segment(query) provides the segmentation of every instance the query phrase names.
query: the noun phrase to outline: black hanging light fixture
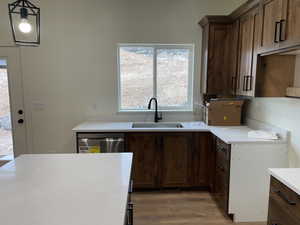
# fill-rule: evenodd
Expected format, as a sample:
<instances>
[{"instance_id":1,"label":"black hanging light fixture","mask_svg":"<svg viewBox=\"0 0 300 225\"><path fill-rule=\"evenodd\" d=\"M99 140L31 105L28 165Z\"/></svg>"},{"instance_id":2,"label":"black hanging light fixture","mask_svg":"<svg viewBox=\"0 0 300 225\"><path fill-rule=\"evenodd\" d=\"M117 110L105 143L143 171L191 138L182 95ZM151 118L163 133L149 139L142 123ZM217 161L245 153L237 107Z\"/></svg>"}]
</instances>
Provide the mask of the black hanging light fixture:
<instances>
[{"instance_id":1,"label":"black hanging light fixture","mask_svg":"<svg viewBox=\"0 0 300 225\"><path fill-rule=\"evenodd\" d=\"M40 43L40 8L36 7L34 4L27 0L18 0L8 5L9 13L10 24L13 36L14 41L17 45L30 46L38 46Z\"/></svg>"}]
</instances>

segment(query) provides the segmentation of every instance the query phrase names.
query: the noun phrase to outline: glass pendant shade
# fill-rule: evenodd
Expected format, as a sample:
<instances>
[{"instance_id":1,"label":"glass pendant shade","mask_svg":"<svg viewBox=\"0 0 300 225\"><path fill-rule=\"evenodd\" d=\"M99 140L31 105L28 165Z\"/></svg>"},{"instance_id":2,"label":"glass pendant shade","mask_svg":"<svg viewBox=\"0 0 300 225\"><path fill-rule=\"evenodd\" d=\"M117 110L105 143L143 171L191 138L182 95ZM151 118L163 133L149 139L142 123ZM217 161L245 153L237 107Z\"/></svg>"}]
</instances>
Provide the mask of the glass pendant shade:
<instances>
[{"instance_id":1,"label":"glass pendant shade","mask_svg":"<svg viewBox=\"0 0 300 225\"><path fill-rule=\"evenodd\" d=\"M18 0L8 5L9 10L9 14L10 24L13 36L14 41L17 45L30 46L38 46L40 43L40 8L36 7L34 4L27 0Z\"/></svg>"}]
</instances>

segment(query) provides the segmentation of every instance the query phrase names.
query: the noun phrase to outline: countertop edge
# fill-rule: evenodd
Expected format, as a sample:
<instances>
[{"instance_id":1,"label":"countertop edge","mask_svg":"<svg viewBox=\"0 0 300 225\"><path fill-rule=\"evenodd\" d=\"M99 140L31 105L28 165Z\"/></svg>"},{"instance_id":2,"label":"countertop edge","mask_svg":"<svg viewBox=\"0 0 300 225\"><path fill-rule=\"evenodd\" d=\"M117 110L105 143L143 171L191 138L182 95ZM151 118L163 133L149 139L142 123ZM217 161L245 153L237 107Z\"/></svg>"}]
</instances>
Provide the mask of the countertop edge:
<instances>
[{"instance_id":1,"label":"countertop edge","mask_svg":"<svg viewBox=\"0 0 300 225\"><path fill-rule=\"evenodd\" d=\"M143 128L131 128L133 122L107 122L93 121L89 121L78 125L71 130L75 133L94 133L98 132L105 133L105 132L110 133L132 133L147 132L151 133L158 132L162 133L171 132L185 133L186 132L209 132L213 134L219 138L227 144L287 144L287 139L271 140L257 139L253 140L253 139L246 140L246 138L235 138L238 140L232 140L232 137L224 135L224 131L217 131L225 127L217 127L209 126L204 123L200 121L186 122L181 123L186 124L199 123L199 125L189 125L185 128ZM85 129L84 126L89 126L93 123L98 123L103 126L96 129L94 125L90 128ZM117 125L118 124L122 127L110 127L108 128L102 127L106 125L109 126L113 125ZM245 126L237 126L239 127L243 127L246 129L249 127ZM227 128L233 128L232 126Z\"/></svg>"},{"instance_id":2,"label":"countertop edge","mask_svg":"<svg viewBox=\"0 0 300 225\"><path fill-rule=\"evenodd\" d=\"M281 176L276 173L276 170L278 169L269 169L269 173L271 177L272 176L278 180L289 188L300 196L300 186L299 188L295 185L289 182ZM290 168L284 168L287 170Z\"/></svg>"}]
</instances>

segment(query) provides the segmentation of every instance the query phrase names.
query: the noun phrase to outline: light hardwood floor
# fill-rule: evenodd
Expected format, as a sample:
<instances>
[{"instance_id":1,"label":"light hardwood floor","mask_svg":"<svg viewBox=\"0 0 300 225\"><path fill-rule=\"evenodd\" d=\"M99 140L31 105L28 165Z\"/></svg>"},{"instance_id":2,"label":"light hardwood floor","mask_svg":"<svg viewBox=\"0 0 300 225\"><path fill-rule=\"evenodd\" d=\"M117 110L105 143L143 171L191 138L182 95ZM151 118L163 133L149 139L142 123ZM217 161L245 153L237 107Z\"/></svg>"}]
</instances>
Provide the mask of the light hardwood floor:
<instances>
[{"instance_id":1,"label":"light hardwood floor","mask_svg":"<svg viewBox=\"0 0 300 225\"><path fill-rule=\"evenodd\" d=\"M229 219L223 216L221 212L217 207L211 196L208 192L191 192L170 191L166 192L137 192L132 195L132 199L134 203L134 224L137 225L233 225L234 223ZM267 225L264 223L240 223L237 225Z\"/></svg>"}]
</instances>

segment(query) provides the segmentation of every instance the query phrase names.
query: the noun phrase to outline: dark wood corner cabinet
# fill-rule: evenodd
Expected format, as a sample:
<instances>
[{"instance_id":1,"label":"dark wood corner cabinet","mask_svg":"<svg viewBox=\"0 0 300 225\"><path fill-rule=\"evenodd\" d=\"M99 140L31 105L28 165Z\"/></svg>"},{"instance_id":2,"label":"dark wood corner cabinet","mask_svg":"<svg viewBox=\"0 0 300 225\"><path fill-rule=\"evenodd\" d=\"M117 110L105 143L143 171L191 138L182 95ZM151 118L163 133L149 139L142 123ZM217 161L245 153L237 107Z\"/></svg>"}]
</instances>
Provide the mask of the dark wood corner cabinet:
<instances>
[{"instance_id":1,"label":"dark wood corner cabinet","mask_svg":"<svg viewBox=\"0 0 300 225\"><path fill-rule=\"evenodd\" d=\"M179 188L198 187L209 187L210 157L211 134L205 132L201 133L126 133L126 148L128 152L134 152L133 171L134 188L139 189Z\"/></svg>"},{"instance_id":2,"label":"dark wood corner cabinet","mask_svg":"<svg viewBox=\"0 0 300 225\"><path fill-rule=\"evenodd\" d=\"M269 200L269 206L268 225L300 225L300 196L275 178L271 177L270 195Z\"/></svg>"},{"instance_id":3,"label":"dark wood corner cabinet","mask_svg":"<svg viewBox=\"0 0 300 225\"><path fill-rule=\"evenodd\" d=\"M206 96L222 96L227 95L270 97L285 95L281 93L274 93L269 90L275 81L275 86L282 86L285 90L290 82L285 80L286 85L282 85L280 76L268 75L261 74L261 69L264 65L264 60L262 56L285 52L294 49L300 49L300 0L248 0L246 3L227 16L206 16L198 23L201 25L203 33L202 38L202 60L201 64L202 84L202 93ZM262 89L268 89L266 92ZM259 76L260 80L256 81Z\"/></svg>"}]
</instances>

